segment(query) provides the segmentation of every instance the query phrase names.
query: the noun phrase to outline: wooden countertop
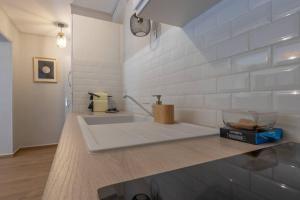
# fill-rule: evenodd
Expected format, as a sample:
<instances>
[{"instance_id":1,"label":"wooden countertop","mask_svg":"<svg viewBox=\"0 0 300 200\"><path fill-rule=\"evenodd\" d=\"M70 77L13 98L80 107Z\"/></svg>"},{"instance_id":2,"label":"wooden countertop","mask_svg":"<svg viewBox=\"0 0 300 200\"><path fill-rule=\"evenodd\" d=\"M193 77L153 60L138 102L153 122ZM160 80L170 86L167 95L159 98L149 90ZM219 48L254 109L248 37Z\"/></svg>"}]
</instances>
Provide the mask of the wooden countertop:
<instances>
[{"instance_id":1,"label":"wooden countertop","mask_svg":"<svg viewBox=\"0 0 300 200\"><path fill-rule=\"evenodd\" d=\"M225 139L215 136L209 136L200 138L150 145L106 151L93 154L89 152L83 139L77 119L77 114L71 112L67 117L62 133L43 196L43 200L98 200L97 190L102 187L124 181L142 177L176 169L206 162L231 156L255 150L266 147L271 145L260 145L258 146Z\"/></svg>"}]
</instances>

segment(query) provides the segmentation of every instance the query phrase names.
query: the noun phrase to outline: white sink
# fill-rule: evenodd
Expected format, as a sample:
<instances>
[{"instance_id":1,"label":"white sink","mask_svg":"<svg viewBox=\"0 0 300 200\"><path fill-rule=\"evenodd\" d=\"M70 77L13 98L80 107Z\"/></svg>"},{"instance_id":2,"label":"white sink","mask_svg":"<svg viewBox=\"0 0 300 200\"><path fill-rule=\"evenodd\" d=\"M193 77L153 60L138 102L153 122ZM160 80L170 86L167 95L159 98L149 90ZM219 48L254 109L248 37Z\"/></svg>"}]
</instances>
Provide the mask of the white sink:
<instances>
[{"instance_id":1,"label":"white sink","mask_svg":"<svg viewBox=\"0 0 300 200\"><path fill-rule=\"evenodd\" d=\"M171 141L183 139L199 137L218 134L218 129L185 123L179 123L170 125L160 124L152 122L152 119L141 117L136 117L132 115L117 115L111 116L78 116L78 120L83 136L88 147L89 151L93 152L112 149L128 147L140 145L150 144Z\"/></svg>"},{"instance_id":2,"label":"white sink","mask_svg":"<svg viewBox=\"0 0 300 200\"><path fill-rule=\"evenodd\" d=\"M122 123L126 123L139 122L148 120L147 117L139 117L131 115L117 115L113 116L84 116L82 117L88 126L89 125L94 125L109 124Z\"/></svg>"}]
</instances>

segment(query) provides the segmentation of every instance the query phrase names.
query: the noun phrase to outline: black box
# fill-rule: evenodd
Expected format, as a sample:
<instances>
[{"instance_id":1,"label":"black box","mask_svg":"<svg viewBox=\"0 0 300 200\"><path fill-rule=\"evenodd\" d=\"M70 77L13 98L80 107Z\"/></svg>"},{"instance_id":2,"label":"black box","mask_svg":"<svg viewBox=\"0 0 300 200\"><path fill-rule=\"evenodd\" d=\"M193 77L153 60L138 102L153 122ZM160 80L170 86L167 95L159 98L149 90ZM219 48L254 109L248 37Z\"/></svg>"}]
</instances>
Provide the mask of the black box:
<instances>
[{"instance_id":1,"label":"black box","mask_svg":"<svg viewBox=\"0 0 300 200\"><path fill-rule=\"evenodd\" d=\"M267 131L257 132L253 131L241 130L237 130L226 128L220 128L220 135L221 137L230 139L244 142L252 144L261 144L270 142L274 142L278 141L282 138L283 132L284 131L280 128L275 128L271 130Z\"/></svg>"}]
</instances>

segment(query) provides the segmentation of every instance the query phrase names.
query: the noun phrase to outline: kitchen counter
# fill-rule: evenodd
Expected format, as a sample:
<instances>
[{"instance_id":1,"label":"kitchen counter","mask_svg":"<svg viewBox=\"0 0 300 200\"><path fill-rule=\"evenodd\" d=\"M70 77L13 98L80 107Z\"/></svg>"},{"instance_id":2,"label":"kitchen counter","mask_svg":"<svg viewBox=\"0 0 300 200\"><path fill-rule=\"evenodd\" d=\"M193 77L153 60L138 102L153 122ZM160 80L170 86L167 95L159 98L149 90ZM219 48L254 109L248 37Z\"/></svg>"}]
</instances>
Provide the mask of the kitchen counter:
<instances>
[{"instance_id":1,"label":"kitchen counter","mask_svg":"<svg viewBox=\"0 0 300 200\"><path fill-rule=\"evenodd\" d=\"M260 149L275 144L261 145L258 146L239 142L225 139L217 136L210 136L193 139L128 148L112 150L96 153L89 153L83 138L77 119L77 114L71 112L67 117L62 133L43 196L43 200L98 200L97 190L102 187L124 181L142 177L211 161Z\"/></svg>"}]
</instances>

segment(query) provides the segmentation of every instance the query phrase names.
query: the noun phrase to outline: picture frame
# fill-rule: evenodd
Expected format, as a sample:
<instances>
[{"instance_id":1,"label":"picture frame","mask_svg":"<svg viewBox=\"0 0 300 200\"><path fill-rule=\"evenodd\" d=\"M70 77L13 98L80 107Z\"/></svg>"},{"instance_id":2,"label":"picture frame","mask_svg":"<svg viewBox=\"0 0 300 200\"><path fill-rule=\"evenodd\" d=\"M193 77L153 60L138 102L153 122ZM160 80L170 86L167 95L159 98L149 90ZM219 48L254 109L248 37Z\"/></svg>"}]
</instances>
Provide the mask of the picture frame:
<instances>
[{"instance_id":1,"label":"picture frame","mask_svg":"<svg viewBox=\"0 0 300 200\"><path fill-rule=\"evenodd\" d=\"M56 59L52 58L38 57L33 57L33 81L39 83L57 83L57 66Z\"/></svg>"}]
</instances>

